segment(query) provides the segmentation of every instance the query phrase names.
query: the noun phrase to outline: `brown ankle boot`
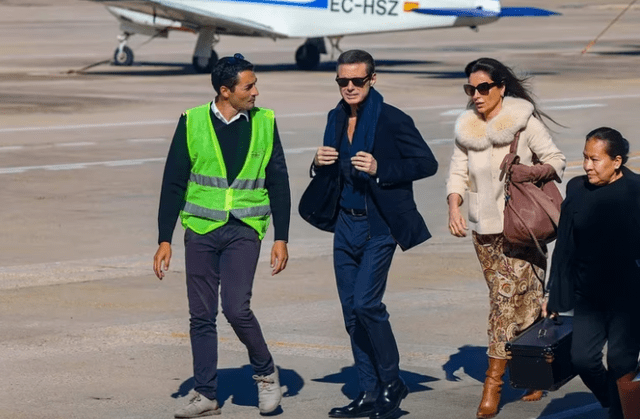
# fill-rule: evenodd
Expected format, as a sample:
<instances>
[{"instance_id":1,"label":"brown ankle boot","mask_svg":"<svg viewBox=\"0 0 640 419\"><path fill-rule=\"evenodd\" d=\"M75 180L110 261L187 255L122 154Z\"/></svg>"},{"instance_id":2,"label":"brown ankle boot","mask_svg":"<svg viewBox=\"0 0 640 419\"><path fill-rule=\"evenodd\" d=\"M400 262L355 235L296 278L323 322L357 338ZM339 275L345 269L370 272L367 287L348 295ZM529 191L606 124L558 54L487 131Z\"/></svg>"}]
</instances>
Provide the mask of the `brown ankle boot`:
<instances>
[{"instance_id":1,"label":"brown ankle boot","mask_svg":"<svg viewBox=\"0 0 640 419\"><path fill-rule=\"evenodd\" d=\"M541 390L532 390L530 389L526 391L526 392L521 398L522 401L532 402L535 401L539 401L543 396L544 392Z\"/></svg>"},{"instance_id":2,"label":"brown ankle boot","mask_svg":"<svg viewBox=\"0 0 640 419\"><path fill-rule=\"evenodd\" d=\"M489 419L497 415L500 398L501 388L503 384L502 377L504 375L507 363L507 359L500 359L489 357L489 366L486 375L483 392L482 399L477 411L477 419Z\"/></svg>"}]
</instances>

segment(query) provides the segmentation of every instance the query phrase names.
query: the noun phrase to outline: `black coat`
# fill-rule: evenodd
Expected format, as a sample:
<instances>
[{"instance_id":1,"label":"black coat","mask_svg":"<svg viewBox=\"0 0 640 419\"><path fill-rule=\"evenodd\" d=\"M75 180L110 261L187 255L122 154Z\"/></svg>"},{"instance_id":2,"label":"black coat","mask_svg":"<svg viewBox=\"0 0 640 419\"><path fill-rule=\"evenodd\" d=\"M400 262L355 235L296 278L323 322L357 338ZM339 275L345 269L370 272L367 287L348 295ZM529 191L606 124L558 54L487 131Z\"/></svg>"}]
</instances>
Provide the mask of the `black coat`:
<instances>
[{"instance_id":1,"label":"black coat","mask_svg":"<svg viewBox=\"0 0 640 419\"><path fill-rule=\"evenodd\" d=\"M623 166L623 177L615 182L622 188L619 195L624 196L624 207L620 210L625 216L607 216L604 222L615 226L606 230L610 232L609 237L621 237L621 239L608 240L604 245L609 253L616 256L612 258L602 257L601 264L596 258L594 266L598 267L597 276L602 272L603 290L596 298L611 308L632 308L637 311L637 300L640 293L640 176ZM589 183L585 175L573 179L567 185L566 198L563 203L558 229L558 235L554 251L548 284L549 294L548 310L552 312L562 312L574 309L577 280L591 272L579 274L576 259L586 256L578 254L574 234L574 222L580 215L589 214L593 206L598 204L587 199L594 189ZM615 259L615 265L611 259Z\"/></svg>"},{"instance_id":2,"label":"black coat","mask_svg":"<svg viewBox=\"0 0 640 419\"><path fill-rule=\"evenodd\" d=\"M417 129L411 117L393 106L383 103L376 130L372 153L377 162L377 175L369 179L366 196L369 213L376 211L389 228L391 234L403 251L424 242L431 237L426 225L416 206L413 195L412 182L435 174L438 167L435 157ZM339 162L332 165L315 168L315 177L320 176L330 196L319 210L325 214L324 218L330 220L319 227L328 231L333 231L338 209L337 205L341 188ZM337 113L335 138L342 138L347 122L349 109L345 107ZM301 201L301 208L306 204ZM337 143L334 148L339 149Z\"/></svg>"}]
</instances>

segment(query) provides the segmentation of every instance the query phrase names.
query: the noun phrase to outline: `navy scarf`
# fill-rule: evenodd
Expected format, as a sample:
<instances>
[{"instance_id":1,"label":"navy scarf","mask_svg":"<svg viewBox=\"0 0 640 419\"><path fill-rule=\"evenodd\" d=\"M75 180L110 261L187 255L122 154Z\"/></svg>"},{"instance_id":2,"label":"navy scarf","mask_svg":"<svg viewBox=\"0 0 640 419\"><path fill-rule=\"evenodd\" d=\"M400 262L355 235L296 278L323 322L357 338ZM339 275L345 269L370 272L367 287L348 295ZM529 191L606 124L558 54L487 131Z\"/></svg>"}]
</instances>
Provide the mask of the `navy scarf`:
<instances>
[{"instance_id":1,"label":"navy scarf","mask_svg":"<svg viewBox=\"0 0 640 419\"><path fill-rule=\"evenodd\" d=\"M382 109L383 99L382 95L373 88L371 88L367 97L358 109L357 122L351 145L351 158L359 151L363 151L368 153L372 153L376 129L378 120ZM342 99L335 108L329 112L327 125L325 131L323 145L333 147L339 151L340 147L339 141L341 140L344 127L350 113L350 106ZM368 180L369 174L362 172L358 172L358 176Z\"/></svg>"}]
</instances>

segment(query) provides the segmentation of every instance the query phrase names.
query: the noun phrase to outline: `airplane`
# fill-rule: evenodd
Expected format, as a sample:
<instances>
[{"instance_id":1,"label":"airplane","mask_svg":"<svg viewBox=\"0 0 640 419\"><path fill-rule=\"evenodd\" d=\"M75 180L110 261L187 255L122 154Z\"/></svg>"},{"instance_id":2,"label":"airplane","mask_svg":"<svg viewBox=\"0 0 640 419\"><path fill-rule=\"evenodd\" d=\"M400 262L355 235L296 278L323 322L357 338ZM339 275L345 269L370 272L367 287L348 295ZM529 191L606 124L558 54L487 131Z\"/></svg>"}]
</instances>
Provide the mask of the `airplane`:
<instances>
[{"instance_id":1,"label":"airplane","mask_svg":"<svg viewBox=\"0 0 640 419\"><path fill-rule=\"evenodd\" d=\"M192 61L195 71L201 73L209 72L219 57L214 48L222 35L265 37L275 40L286 38L306 38L305 42L296 50L295 61L300 70L313 70L318 66L321 54L327 54L324 38L330 40L332 56L335 50L340 51L339 43L343 36L456 27L469 27L476 30L478 26L494 22L502 17L521 16L552 16L560 13L532 7L520 7L502 8L499 0L89 0L105 5L110 13L120 22L119 44L114 53L114 65L131 66L134 60L133 52L127 44L128 39L135 34L167 38L170 31L186 31L198 34Z\"/></svg>"}]
</instances>

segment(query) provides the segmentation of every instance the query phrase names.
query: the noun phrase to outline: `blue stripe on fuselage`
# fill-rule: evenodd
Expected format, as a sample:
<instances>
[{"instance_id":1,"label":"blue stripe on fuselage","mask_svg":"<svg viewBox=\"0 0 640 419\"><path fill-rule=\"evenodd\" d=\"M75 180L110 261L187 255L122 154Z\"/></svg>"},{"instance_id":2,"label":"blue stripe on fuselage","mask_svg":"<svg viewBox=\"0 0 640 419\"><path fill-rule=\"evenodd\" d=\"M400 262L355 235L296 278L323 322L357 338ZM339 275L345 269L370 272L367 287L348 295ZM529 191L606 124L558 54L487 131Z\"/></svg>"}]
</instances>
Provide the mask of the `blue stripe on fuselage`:
<instances>
[{"instance_id":1,"label":"blue stripe on fuselage","mask_svg":"<svg viewBox=\"0 0 640 419\"><path fill-rule=\"evenodd\" d=\"M223 1L235 2L244 3L250 3L266 5L270 5L287 6L309 8L318 9L316 8L324 9L328 9L328 0L313 0L309 2L294 1L278 0L220 0Z\"/></svg>"}]
</instances>

